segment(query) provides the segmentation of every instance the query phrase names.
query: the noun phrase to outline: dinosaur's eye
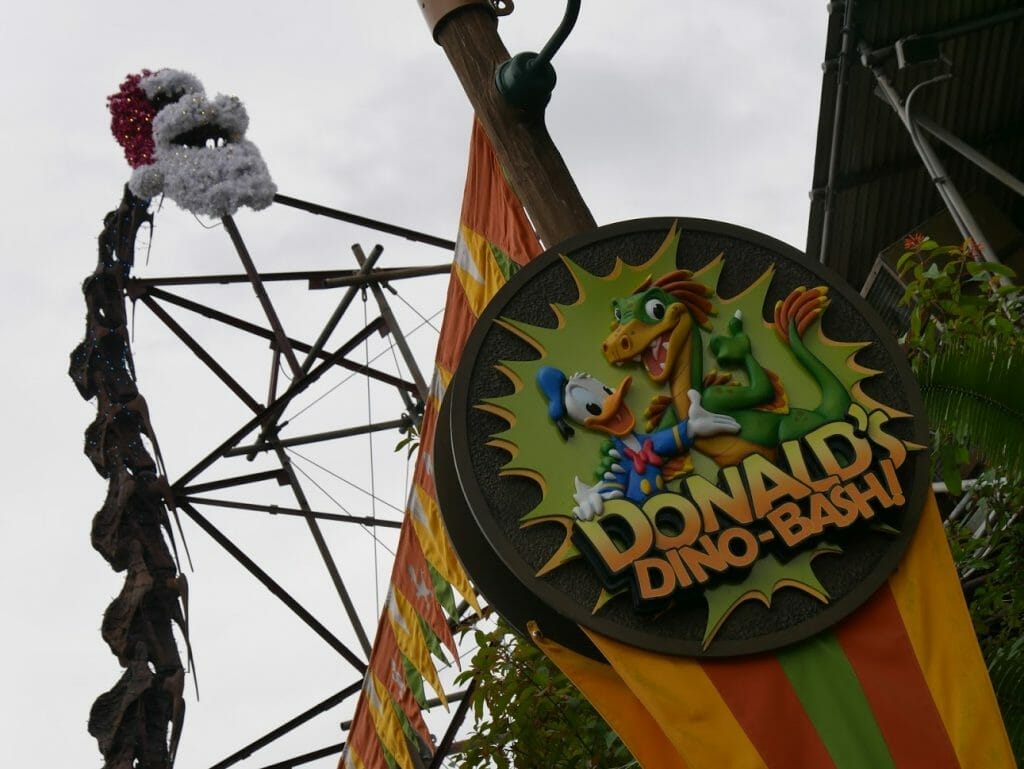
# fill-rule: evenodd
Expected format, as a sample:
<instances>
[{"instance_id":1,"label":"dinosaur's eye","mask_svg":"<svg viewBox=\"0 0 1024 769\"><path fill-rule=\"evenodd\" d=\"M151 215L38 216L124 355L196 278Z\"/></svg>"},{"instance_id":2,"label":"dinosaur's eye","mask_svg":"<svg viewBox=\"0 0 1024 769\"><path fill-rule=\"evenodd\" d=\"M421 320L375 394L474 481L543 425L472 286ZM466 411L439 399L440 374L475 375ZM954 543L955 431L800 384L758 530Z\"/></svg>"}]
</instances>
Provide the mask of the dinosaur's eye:
<instances>
[{"instance_id":1,"label":"dinosaur's eye","mask_svg":"<svg viewBox=\"0 0 1024 769\"><path fill-rule=\"evenodd\" d=\"M614 305L613 312L616 321L621 321L621 311L619 307Z\"/></svg>"},{"instance_id":2,"label":"dinosaur's eye","mask_svg":"<svg viewBox=\"0 0 1024 769\"><path fill-rule=\"evenodd\" d=\"M645 303L644 308L647 315L657 320L661 320L665 315L665 305L660 299L650 299Z\"/></svg>"}]
</instances>

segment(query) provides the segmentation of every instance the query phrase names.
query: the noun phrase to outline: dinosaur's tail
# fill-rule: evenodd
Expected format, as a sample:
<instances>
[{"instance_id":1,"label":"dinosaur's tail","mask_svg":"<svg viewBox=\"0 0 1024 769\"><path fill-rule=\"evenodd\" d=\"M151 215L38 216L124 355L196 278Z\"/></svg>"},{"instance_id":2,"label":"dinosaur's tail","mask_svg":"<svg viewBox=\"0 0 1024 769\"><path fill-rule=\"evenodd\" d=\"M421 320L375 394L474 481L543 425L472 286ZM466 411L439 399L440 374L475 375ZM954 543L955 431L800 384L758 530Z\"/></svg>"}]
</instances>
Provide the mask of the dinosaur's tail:
<instances>
[{"instance_id":1,"label":"dinosaur's tail","mask_svg":"<svg viewBox=\"0 0 1024 769\"><path fill-rule=\"evenodd\" d=\"M851 398L849 392L832 371L821 362L814 354L809 351L797 333L795 324L791 324L790 331L791 347L796 357L814 378L822 391L822 399L820 405L814 410L830 420L841 419L845 416L851 403Z\"/></svg>"}]
</instances>

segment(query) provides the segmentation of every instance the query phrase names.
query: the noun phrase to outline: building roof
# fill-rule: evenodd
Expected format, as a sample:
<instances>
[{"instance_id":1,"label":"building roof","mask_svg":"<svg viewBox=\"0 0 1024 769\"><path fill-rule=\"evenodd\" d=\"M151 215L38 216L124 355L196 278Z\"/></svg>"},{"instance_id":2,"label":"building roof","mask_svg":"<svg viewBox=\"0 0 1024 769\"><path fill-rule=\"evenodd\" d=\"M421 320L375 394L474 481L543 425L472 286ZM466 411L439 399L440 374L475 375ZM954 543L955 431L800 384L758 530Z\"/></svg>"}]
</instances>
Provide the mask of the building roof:
<instances>
[{"instance_id":1,"label":"building roof","mask_svg":"<svg viewBox=\"0 0 1024 769\"><path fill-rule=\"evenodd\" d=\"M807 248L809 257L825 262L859 289L880 251L944 208L896 112L875 93L877 81L867 63L880 66L904 98L915 85L942 72L952 72L953 78L924 87L914 99L914 115L925 115L1018 177L1024 177L1024 4L1019 0L904 0L898 2L853 1L830 4ZM1014 232L1024 231L1024 199L937 140L930 139L951 179L962 194L997 209L1012 223ZM933 63L898 69L896 42L913 35L932 37L948 64ZM1018 238L1000 239L1001 255L1022 249Z\"/></svg>"}]
</instances>

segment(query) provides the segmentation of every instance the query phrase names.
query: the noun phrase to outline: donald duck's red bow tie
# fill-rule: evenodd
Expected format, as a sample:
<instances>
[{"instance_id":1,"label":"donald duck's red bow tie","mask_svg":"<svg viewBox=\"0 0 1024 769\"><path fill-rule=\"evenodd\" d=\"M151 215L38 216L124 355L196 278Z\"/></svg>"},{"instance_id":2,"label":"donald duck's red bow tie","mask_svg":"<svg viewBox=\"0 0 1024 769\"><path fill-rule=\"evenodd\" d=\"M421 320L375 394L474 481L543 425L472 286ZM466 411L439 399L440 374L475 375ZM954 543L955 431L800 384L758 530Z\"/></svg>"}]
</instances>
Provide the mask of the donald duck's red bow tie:
<instances>
[{"instance_id":1,"label":"donald duck's red bow tie","mask_svg":"<svg viewBox=\"0 0 1024 769\"><path fill-rule=\"evenodd\" d=\"M628 447L624 447L626 456L632 461L635 472L640 473L644 473L648 464L658 467L662 466L664 460L654 451L653 442L650 438L644 441L640 450L636 451Z\"/></svg>"}]
</instances>

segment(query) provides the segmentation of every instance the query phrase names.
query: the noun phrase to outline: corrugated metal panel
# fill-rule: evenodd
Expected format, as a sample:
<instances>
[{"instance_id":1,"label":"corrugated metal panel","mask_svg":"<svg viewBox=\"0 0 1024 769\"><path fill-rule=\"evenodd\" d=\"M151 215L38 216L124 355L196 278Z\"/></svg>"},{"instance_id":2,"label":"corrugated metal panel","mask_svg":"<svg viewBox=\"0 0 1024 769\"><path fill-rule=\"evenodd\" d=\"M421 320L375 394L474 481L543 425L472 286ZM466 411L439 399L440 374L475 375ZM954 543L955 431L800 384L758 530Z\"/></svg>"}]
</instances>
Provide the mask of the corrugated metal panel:
<instances>
[{"instance_id":1,"label":"corrugated metal panel","mask_svg":"<svg viewBox=\"0 0 1024 769\"><path fill-rule=\"evenodd\" d=\"M827 188L836 102L840 91L835 67L824 72L807 250L812 257L821 258L856 286L861 285L879 249L941 209L940 202L897 115L874 94L876 83L871 72L857 60L850 67L837 159L837 176ZM873 50L890 49L901 38L911 34L933 34L942 38L941 51L951 62L954 79L922 89L914 100L915 110L931 118L1018 176L1024 176L1024 7L1019 0L908 0L901 2L861 0L853 8L856 34ZM963 194L980 190L1020 228L1024 231L1024 201L958 155L933 141L948 174ZM882 65L900 92L905 96L913 85L939 71L934 64L898 72L893 56ZM826 39L826 62L836 60L842 44L840 3L836 5ZM993 27L957 31L996 14L1017 14ZM821 239L826 223L826 201L830 191L832 204L826 245L822 248Z\"/></svg>"}]
</instances>

